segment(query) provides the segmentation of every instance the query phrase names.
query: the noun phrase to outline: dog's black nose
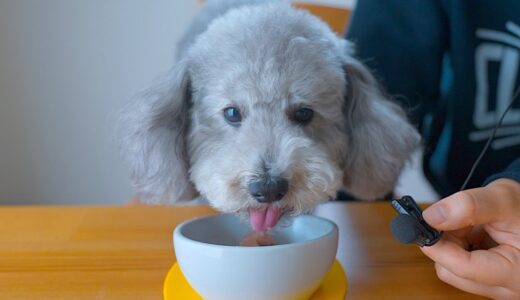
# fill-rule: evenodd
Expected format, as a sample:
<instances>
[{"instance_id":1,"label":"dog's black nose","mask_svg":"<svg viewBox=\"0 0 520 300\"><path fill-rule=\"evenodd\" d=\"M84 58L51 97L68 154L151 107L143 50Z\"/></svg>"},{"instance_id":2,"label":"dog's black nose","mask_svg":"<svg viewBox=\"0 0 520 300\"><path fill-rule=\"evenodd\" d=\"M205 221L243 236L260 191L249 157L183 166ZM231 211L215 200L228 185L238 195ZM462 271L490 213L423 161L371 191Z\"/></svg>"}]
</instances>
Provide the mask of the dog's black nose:
<instances>
[{"instance_id":1,"label":"dog's black nose","mask_svg":"<svg viewBox=\"0 0 520 300\"><path fill-rule=\"evenodd\" d=\"M248 188L250 193L258 202L263 203L269 203L273 202L278 201L284 197L288 190L288 181L282 178L278 177L268 177L264 178L261 178L248 184Z\"/></svg>"}]
</instances>

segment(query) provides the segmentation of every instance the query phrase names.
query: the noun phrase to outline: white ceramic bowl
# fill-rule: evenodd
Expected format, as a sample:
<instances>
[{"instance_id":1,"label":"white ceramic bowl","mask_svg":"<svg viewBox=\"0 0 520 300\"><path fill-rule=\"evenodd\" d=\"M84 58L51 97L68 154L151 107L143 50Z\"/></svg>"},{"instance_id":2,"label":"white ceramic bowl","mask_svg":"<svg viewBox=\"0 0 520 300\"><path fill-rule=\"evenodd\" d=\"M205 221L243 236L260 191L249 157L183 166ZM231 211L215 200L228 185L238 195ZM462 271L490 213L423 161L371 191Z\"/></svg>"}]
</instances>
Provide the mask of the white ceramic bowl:
<instances>
[{"instance_id":1,"label":"white ceramic bowl","mask_svg":"<svg viewBox=\"0 0 520 300\"><path fill-rule=\"evenodd\" d=\"M256 299L307 299L316 290L335 259L338 241L338 228L333 222L319 217L308 215L296 216L287 226L279 225L269 233L277 242L275 246L253 247L244 247L238 246L244 235L251 231L250 225L231 214L220 214L187 221L177 227L174 232L174 246L177 260L184 275L193 288L205 299L213 300Z\"/></svg>"}]
</instances>

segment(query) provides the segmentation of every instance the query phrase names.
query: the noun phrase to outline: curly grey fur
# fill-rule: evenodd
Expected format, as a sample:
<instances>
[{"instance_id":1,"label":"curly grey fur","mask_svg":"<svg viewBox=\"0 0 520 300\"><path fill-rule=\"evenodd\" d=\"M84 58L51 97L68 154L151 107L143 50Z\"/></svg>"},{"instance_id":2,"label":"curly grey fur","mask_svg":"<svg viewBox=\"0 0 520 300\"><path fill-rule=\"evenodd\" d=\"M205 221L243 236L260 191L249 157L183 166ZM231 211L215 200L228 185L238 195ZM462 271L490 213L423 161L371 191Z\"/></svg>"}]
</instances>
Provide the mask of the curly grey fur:
<instances>
[{"instance_id":1,"label":"curly grey fur","mask_svg":"<svg viewBox=\"0 0 520 300\"><path fill-rule=\"evenodd\" d=\"M403 166L419 142L419 135L408 122L402 109L385 98L372 75L363 65L353 58L352 45L338 37L320 19L280 1L228 0L224 1L210 1L195 20L180 44L178 61L171 80L156 93L132 103L123 112L120 126L121 148L132 168L134 182L139 195L143 200L153 203L172 203L193 198L199 193L215 207L223 211L239 211L260 205L247 193L247 183L257 176L282 176L289 180L289 193L277 204L297 213L311 209L315 204L334 196L338 189L345 187L352 193L364 199L376 199L392 190ZM316 115L309 125L295 124L288 115L299 105L311 106ZM242 126L234 127L226 123L221 112L229 105L239 107L243 116Z\"/></svg>"}]
</instances>

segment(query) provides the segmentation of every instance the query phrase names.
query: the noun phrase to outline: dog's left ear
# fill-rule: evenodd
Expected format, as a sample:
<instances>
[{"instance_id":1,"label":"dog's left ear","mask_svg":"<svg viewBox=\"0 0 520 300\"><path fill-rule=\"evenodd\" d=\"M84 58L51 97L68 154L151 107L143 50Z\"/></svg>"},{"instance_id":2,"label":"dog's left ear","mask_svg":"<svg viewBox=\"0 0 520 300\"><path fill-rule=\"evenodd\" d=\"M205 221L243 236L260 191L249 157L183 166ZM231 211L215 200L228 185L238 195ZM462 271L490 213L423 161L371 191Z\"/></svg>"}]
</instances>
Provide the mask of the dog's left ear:
<instances>
[{"instance_id":1,"label":"dog's left ear","mask_svg":"<svg viewBox=\"0 0 520 300\"><path fill-rule=\"evenodd\" d=\"M154 203L171 204L181 201L190 200L198 195L188 176L189 160L186 149L186 137L189 124L189 110L191 103L191 94L190 81L186 60L181 60L174 68L170 79L141 97L136 99L127 105L120 115L118 133L122 153L131 167L133 183L140 200L147 203Z\"/></svg>"},{"instance_id":2,"label":"dog's left ear","mask_svg":"<svg viewBox=\"0 0 520 300\"><path fill-rule=\"evenodd\" d=\"M417 131L409 122L403 109L398 105L390 101L384 94L375 78L365 66L353 57L352 45L346 44L347 51L342 58L344 71L347 83L344 111L347 122L348 147L346 151L344 175L344 184L348 191L359 198L369 200L380 199L385 195L393 191L397 180L405 164L419 144L420 137Z\"/></svg>"}]
</instances>

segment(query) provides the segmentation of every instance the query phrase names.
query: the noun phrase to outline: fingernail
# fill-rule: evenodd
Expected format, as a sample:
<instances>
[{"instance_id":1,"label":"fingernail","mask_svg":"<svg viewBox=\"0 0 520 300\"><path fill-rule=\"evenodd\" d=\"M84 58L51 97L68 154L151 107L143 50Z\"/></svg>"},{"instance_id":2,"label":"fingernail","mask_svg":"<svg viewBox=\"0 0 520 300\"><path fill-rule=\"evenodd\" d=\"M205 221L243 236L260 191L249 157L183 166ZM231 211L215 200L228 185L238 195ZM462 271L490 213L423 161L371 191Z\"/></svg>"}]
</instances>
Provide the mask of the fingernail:
<instances>
[{"instance_id":1,"label":"fingernail","mask_svg":"<svg viewBox=\"0 0 520 300\"><path fill-rule=\"evenodd\" d=\"M431 226L435 226L444 223L447 219L447 215L443 207L443 205L433 205L423 211L423 217Z\"/></svg>"}]
</instances>

